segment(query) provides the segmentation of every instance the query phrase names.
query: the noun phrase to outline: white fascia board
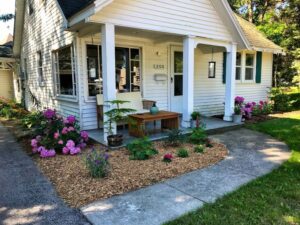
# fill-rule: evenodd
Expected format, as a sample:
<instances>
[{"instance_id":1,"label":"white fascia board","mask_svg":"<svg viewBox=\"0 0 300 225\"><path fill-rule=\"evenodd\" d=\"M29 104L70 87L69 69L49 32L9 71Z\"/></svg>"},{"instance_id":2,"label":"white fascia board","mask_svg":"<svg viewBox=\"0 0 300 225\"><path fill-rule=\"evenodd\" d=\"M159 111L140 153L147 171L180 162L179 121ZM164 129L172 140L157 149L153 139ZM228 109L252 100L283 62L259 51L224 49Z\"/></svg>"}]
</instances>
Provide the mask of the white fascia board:
<instances>
[{"instance_id":1,"label":"white fascia board","mask_svg":"<svg viewBox=\"0 0 300 225\"><path fill-rule=\"evenodd\" d=\"M258 51L271 53L275 54L279 54L286 55L286 54L283 49L279 50L281 49L278 49L264 48L258 47L252 47L253 50Z\"/></svg>"},{"instance_id":2,"label":"white fascia board","mask_svg":"<svg viewBox=\"0 0 300 225\"><path fill-rule=\"evenodd\" d=\"M4 57L0 57L0 61L3 62L9 62L13 63L17 61L13 58Z\"/></svg>"},{"instance_id":3,"label":"white fascia board","mask_svg":"<svg viewBox=\"0 0 300 225\"><path fill-rule=\"evenodd\" d=\"M14 33L14 38L13 43L14 41L13 48L13 54L15 57L19 57L21 52L21 47L23 34L24 20L25 5L25 1L23 0L16 0L15 5L15 14Z\"/></svg>"}]
</instances>

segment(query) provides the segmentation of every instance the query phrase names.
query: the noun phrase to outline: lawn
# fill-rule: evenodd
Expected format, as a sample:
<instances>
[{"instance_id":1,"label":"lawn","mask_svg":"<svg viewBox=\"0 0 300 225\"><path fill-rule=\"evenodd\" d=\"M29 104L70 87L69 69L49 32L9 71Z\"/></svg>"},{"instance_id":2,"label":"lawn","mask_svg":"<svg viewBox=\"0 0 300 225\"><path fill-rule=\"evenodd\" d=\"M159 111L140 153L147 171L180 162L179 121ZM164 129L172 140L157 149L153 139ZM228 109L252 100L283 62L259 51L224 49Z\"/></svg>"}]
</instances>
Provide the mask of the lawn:
<instances>
[{"instance_id":1,"label":"lawn","mask_svg":"<svg viewBox=\"0 0 300 225\"><path fill-rule=\"evenodd\" d=\"M199 224L224 225L229 225L233 224L240 225L254 225L287 224L291 225L300 224L300 111L286 114L282 118L278 118L257 124L249 125L249 128L266 133L288 144L293 153L291 159L279 168L271 173L248 184L242 187L238 190L220 199L212 204L205 204L203 208L179 218L171 222L165 224L170 225L181 225L186 224L195 225Z\"/></svg>"}]
</instances>

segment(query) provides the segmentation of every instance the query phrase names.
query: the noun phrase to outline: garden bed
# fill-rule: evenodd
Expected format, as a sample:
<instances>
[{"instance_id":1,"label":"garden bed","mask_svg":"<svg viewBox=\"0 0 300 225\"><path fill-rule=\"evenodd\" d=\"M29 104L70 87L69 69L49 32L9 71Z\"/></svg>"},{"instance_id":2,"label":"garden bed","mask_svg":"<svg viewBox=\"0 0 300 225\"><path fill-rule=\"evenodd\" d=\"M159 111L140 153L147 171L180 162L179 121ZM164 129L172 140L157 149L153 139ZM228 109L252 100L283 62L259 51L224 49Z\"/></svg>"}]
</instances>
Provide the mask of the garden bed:
<instances>
[{"instance_id":1,"label":"garden bed","mask_svg":"<svg viewBox=\"0 0 300 225\"><path fill-rule=\"evenodd\" d=\"M228 155L228 150L224 145L214 142L212 148L206 147L204 153L198 153L194 152L195 145L185 143L178 147L171 147L165 146L163 141L153 143L154 147L158 150L158 154L153 156L148 160L141 161L129 159L129 152L124 148L117 151L109 151L110 172L106 178L97 179L92 178L85 166L83 158L90 150L90 148L83 149L82 154L73 156L67 155L57 154L56 157L44 159L35 154L32 154L29 137L23 136L18 138L26 151L33 159L40 169L50 180L54 185L60 197L64 199L66 203L73 207L80 207L91 202L138 189L171 178L181 175L185 173L210 166L224 159ZM18 120L11 120L1 119L0 121L15 135L22 134L23 128L19 125ZM180 158L175 155L179 147L187 149L189 153L189 157L185 158ZM162 161L163 157L167 153L171 153L174 157L171 163L166 163ZM93 145L97 149L105 149L100 145Z\"/></svg>"},{"instance_id":2,"label":"garden bed","mask_svg":"<svg viewBox=\"0 0 300 225\"><path fill-rule=\"evenodd\" d=\"M85 150L82 155L74 156L70 156L58 155L54 158L42 159L34 157L40 169L55 185L57 191L62 198L72 207L79 207L91 202L127 192L159 182L191 171L209 166L216 163L225 158L228 152L225 146L218 143L213 143L213 148L206 148L204 153L200 154L194 152L194 145L188 144L182 144L189 152L189 158L180 158L175 155L178 148L164 147L162 142L156 142L154 145L160 154L155 155L148 160L143 161L133 160L129 160L129 153L125 148L117 151L109 152L109 160L111 168L109 174L106 178L96 179L91 177L82 160L83 156L89 150ZM166 163L161 160L166 153L172 153L174 157L171 163ZM102 146L96 146L97 149Z\"/></svg>"}]
</instances>

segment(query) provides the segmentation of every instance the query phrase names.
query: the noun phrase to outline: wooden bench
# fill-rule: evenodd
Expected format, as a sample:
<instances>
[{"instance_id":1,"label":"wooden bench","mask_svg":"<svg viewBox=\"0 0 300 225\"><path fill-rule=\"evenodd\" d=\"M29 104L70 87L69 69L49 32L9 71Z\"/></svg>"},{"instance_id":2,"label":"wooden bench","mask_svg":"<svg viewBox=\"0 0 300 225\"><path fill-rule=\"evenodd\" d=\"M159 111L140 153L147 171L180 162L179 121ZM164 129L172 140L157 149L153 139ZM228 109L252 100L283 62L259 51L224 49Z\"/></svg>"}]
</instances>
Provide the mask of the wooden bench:
<instances>
[{"instance_id":1,"label":"wooden bench","mask_svg":"<svg viewBox=\"0 0 300 225\"><path fill-rule=\"evenodd\" d=\"M164 111L159 111L159 113L154 115L153 115L149 113L143 113L133 114L129 115L131 122L130 124L129 122L129 135L131 136L138 137L142 137L148 134L145 128L145 123L148 122L161 120L161 130L166 129L170 130L179 128L180 119L180 115L179 113Z\"/></svg>"},{"instance_id":2,"label":"wooden bench","mask_svg":"<svg viewBox=\"0 0 300 225\"><path fill-rule=\"evenodd\" d=\"M120 106L123 108L127 108L134 109L137 111L134 113L144 113L149 112L150 109L156 101L142 99L141 93L139 92L131 92L129 93L117 93L116 97L118 101L119 100L126 101L130 101L127 103L125 103ZM103 99L103 95L98 95L96 96L97 100L97 114L98 128L103 128L103 106L106 104L110 104L108 103L104 103ZM119 124L117 125L121 125L123 124Z\"/></svg>"}]
</instances>

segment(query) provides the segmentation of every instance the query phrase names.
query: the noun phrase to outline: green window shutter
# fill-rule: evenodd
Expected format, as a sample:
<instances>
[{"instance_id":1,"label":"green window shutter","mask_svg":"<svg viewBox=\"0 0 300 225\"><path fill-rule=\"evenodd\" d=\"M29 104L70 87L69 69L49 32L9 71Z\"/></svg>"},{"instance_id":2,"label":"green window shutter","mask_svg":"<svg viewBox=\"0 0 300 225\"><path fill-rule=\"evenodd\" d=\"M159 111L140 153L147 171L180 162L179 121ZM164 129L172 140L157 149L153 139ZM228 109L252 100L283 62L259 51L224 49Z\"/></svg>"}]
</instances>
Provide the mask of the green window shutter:
<instances>
[{"instance_id":1,"label":"green window shutter","mask_svg":"<svg viewBox=\"0 0 300 225\"><path fill-rule=\"evenodd\" d=\"M227 59L227 52L223 52L223 84L227 83L226 82L226 73Z\"/></svg>"},{"instance_id":2,"label":"green window shutter","mask_svg":"<svg viewBox=\"0 0 300 225\"><path fill-rule=\"evenodd\" d=\"M256 55L256 83L261 83L262 67L262 52L258 51Z\"/></svg>"}]
</instances>

